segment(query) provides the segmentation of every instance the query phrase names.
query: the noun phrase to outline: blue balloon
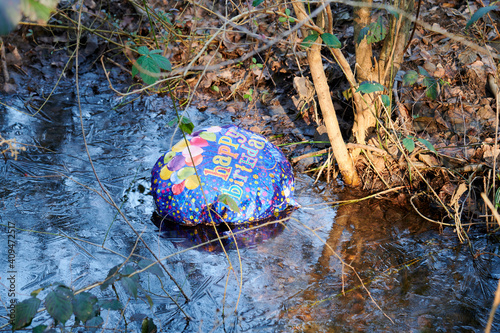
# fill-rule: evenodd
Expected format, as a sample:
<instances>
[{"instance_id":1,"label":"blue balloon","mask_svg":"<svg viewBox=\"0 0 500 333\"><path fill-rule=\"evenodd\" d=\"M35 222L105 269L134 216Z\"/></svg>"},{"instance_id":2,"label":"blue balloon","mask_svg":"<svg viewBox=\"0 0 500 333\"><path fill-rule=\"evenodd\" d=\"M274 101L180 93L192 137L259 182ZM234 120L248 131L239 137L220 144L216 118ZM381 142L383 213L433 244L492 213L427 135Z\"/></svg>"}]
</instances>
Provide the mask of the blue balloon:
<instances>
[{"instance_id":1,"label":"blue balloon","mask_svg":"<svg viewBox=\"0 0 500 333\"><path fill-rule=\"evenodd\" d=\"M152 192L159 215L166 219L183 225L214 224L224 223L239 224L263 220L278 216L287 209L292 210L299 206L294 197L294 180L292 168L280 149L262 136L233 125L215 126L194 132L182 139L167 152L159 158L152 171Z\"/></svg>"}]
</instances>

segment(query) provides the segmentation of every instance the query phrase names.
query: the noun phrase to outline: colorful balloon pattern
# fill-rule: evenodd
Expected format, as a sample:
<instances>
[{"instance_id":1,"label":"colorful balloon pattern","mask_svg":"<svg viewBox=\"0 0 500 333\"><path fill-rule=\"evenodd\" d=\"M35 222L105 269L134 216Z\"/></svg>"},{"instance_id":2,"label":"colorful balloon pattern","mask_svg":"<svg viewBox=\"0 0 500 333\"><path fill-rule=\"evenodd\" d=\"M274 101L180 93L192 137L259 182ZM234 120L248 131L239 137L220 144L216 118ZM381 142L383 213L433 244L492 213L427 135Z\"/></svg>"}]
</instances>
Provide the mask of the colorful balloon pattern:
<instances>
[{"instance_id":1,"label":"colorful balloon pattern","mask_svg":"<svg viewBox=\"0 0 500 333\"><path fill-rule=\"evenodd\" d=\"M180 224L187 225L208 224L212 222L238 224L266 219L275 216L289 208L299 207L293 196L294 188L294 179L292 169L281 150L262 136L233 125L220 126L214 126L194 132L182 139L158 160L152 171L152 192L159 215Z\"/></svg>"}]
</instances>

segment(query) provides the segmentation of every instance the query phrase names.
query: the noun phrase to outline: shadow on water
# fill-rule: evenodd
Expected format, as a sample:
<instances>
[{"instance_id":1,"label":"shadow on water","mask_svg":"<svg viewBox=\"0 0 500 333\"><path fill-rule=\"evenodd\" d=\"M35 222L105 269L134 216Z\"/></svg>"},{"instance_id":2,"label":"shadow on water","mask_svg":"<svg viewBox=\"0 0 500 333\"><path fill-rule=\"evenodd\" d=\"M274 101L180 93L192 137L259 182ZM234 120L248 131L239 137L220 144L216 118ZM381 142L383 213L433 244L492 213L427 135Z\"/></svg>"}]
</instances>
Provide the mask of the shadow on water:
<instances>
[{"instance_id":1,"label":"shadow on water","mask_svg":"<svg viewBox=\"0 0 500 333\"><path fill-rule=\"evenodd\" d=\"M451 227L441 230L416 216L410 207L400 207L384 199L370 200L338 207L325 203L358 195L332 188L324 184L316 184L307 176L297 175L297 199L302 206L285 223L276 223L238 237L239 251L235 250L231 240L226 240L228 258L220 250L220 244L216 242L204 249L195 249L179 253L196 242L213 239L212 229L185 229L178 227L160 231L150 221L154 207L149 191L150 170L159 156L170 147L172 131L165 126L174 116L166 99L146 97L141 100L121 100L104 90L97 96L82 77L82 94L85 99L83 114L89 149L102 184L109 190L129 219L159 257L168 257L165 264L191 300L181 306L193 319L187 322L165 291L178 300L181 295L172 280L143 277L141 283L154 302L152 311L146 301L131 299L125 314L132 332L140 327L140 318L150 315L161 330L175 332L352 332L481 332L485 325L500 270L498 262L498 240L483 233L470 233L471 245L460 244ZM3 102L13 108L0 107L0 134L30 145L17 161L2 161L0 168L0 224L13 223L17 229L15 270L17 298L21 300L43 284L59 281L76 289L104 280L112 267L123 262L135 246L136 236L116 213L92 188L100 191L86 156L79 127L79 112L73 100L59 94L34 118L15 109L27 111L21 98L12 96L0 96ZM190 109L187 115L199 126L208 126L227 122L224 114ZM107 328L124 327L118 315L104 310ZM100 298L111 299L116 295L109 289L91 291ZM149 253L139 244L134 254L150 257ZM6 288L0 287L0 298L4 303L9 299ZM6 307L0 309L0 325L6 323ZM359 284L358 273L377 305ZM125 302L129 297L118 285L118 294ZM7 258L7 246L1 246L0 258ZM356 272L341 264L337 255L354 268ZM48 316L44 315L34 320L34 325L42 323ZM238 279L242 270L242 293Z\"/></svg>"}]
</instances>

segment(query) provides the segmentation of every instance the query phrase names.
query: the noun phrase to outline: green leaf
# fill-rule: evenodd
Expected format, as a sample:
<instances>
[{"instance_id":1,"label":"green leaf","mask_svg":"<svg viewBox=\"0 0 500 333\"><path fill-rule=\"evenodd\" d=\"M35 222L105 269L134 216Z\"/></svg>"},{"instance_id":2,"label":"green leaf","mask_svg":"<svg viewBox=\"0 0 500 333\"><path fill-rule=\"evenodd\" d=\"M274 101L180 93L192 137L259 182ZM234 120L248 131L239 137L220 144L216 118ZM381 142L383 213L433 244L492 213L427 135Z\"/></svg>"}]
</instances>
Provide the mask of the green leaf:
<instances>
[{"instance_id":1,"label":"green leaf","mask_svg":"<svg viewBox=\"0 0 500 333\"><path fill-rule=\"evenodd\" d=\"M498 188L497 188L494 198L495 208L497 208L497 210L500 206L500 187Z\"/></svg>"},{"instance_id":2,"label":"green leaf","mask_svg":"<svg viewBox=\"0 0 500 333\"><path fill-rule=\"evenodd\" d=\"M289 8L286 8L285 10L285 14L288 16L290 16L291 12Z\"/></svg>"},{"instance_id":3,"label":"green leaf","mask_svg":"<svg viewBox=\"0 0 500 333\"><path fill-rule=\"evenodd\" d=\"M383 85L377 82L373 81L363 81L359 86L357 90L357 92L366 93L371 93L380 91L384 91L385 89Z\"/></svg>"},{"instance_id":4,"label":"green leaf","mask_svg":"<svg viewBox=\"0 0 500 333\"><path fill-rule=\"evenodd\" d=\"M47 295L45 299L45 305L49 314L56 320L64 324L71 316L73 312L72 303L73 296L73 292L68 288L64 286L58 286Z\"/></svg>"},{"instance_id":5,"label":"green leaf","mask_svg":"<svg viewBox=\"0 0 500 333\"><path fill-rule=\"evenodd\" d=\"M389 96L384 94L382 96L381 94L381 99L383 103L386 108L390 108L391 101L390 100Z\"/></svg>"},{"instance_id":6,"label":"green leaf","mask_svg":"<svg viewBox=\"0 0 500 333\"><path fill-rule=\"evenodd\" d=\"M167 126L171 127L177 124L178 123L178 119L176 118L172 120L167 123Z\"/></svg>"},{"instance_id":7,"label":"green leaf","mask_svg":"<svg viewBox=\"0 0 500 333\"><path fill-rule=\"evenodd\" d=\"M437 155L437 152L434 146L427 140L420 138L417 139L417 140L426 146L427 149L431 151Z\"/></svg>"},{"instance_id":8,"label":"green leaf","mask_svg":"<svg viewBox=\"0 0 500 333\"><path fill-rule=\"evenodd\" d=\"M81 292L83 293L78 294L74 297L72 302L73 308L73 312L76 318L85 323L88 320L94 317L94 311L93 306L98 302L97 297L90 293L86 292Z\"/></svg>"},{"instance_id":9,"label":"green leaf","mask_svg":"<svg viewBox=\"0 0 500 333\"><path fill-rule=\"evenodd\" d=\"M432 77L424 77L423 82L424 86L427 87L426 92L426 96L434 100L438 99L437 98L438 90L438 83L436 79Z\"/></svg>"},{"instance_id":10,"label":"green leaf","mask_svg":"<svg viewBox=\"0 0 500 333\"><path fill-rule=\"evenodd\" d=\"M341 43L335 35L329 33L325 33L321 35L322 40L324 41L326 45L332 48L341 48L342 44Z\"/></svg>"},{"instance_id":11,"label":"green leaf","mask_svg":"<svg viewBox=\"0 0 500 333\"><path fill-rule=\"evenodd\" d=\"M252 5L254 7L256 7L265 1L263 0L253 0Z\"/></svg>"},{"instance_id":12,"label":"green leaf","mask_svg":"<svg viewBox=\"0 0 500 333\"><path fill-rule=\"evenodd\" d=\"M32 333L42 333L46 330L47 326L48 325L39 325L35 327L34 327L32 331Z\"/></svg>"},{"instance_id":13,"label":"green leaf","mask_svg":"<svg viewBox=\"0 0 500 333\"><path fill-rule=\"evenodd\" d=\"M122 304L119 300L115 299L111 299L113 300L108 300L100 301L99 303L102 309L113 310L119 310L123 309L123 305Z\"/></svg>"},{"instance_id":14,"label":"green leaf","mask_svg":"<svg viewBox=\"0 0 500 333\"><path fill-rule=\"evenodd\" d=\"M147 71L155 74L160 73L160 68L158 64L150 57L142 56L144 57L139 58L138 61L137 61L142 68ZM148 85L154 84L158 79L157 77L153 76L150 75L144 72L141 72L140 75L144 82ZM140 64L139 60L141 60Z\"/></svg>"},{"instance_id":15,"label":"green leaf","mask_svg":"<svg viewBox=\"0 0 500 333\"><path fill-rule=\"evenodd\" d=\"M215 92L220 92L220 90L218 86L212 85L210 89Z\"/></svg>"},{"instance_id":16,"label":"green leaf","mask_svg":"<svg viewBox=\"0 0 500 333\"><path fill-rule=\"evenodd\" d=\"M191 120L189 118L182 116L181 117L181 123L186 124L192 124Z\"/></svg>"},{"instance_id":17,"label":"green leaf","mask_svg":"<svg viewBox=\"0 0 500 333\"><path fill-rule=\"evenodd\" d=\"M97 330L104 322L103 318L100 316L96 316L86 322L86 327L92 332L96 332Z\"/></svg>"},{"instance_id":18,"label":"green leaf","mask_svg":"<svg viewBox=\"0 0 500 333\"><path fill-rule=\"evenodd\" d=\"M353 96L353 94L351 88L347 88L349 89L344 90L342 93L344 97L346 100L350 100Z\"/></svg>"},{"instance_id":19,"label":"green leaf","mask_svg":"<svg viewBox=\"0 0 500 333\"><path fill-rule=\"evenodd\" d=\"M157 262L156 264L148 268L146 271L155 275L159 277L160 278L164 277L164 274ZM148 266L154 262L155 261L153 261L149 259L141 259L143 260L139 261L138 266L142 269Z\"/></svg>"},{"instance_id":20,"label":"green leaf","mask_svg":"<svg viewBox=\"0 0 500 333\"><path fill-rule=\"evenodd\" d=\"M12 326L13 330L20 329L30 325L33 319L36 314L41 302L42 301L35 297L31 297L16 304L14 310L15 317Z\"/></svg>"},{"instance_id":21,"label":"green leaf","mask_svg":"<svg viewBox=\"0 0 500 333\"><path fill-rule=\"evenodd\" d=\"M157 331L157 327L154 323L153 320L147 317L142 321L141 333L152 333Z\"/></svg>"},{"instance_id":22,"label":"green leaf","mask_svg":"<svg viewBox=\"0 0 500 333\"><path fill-rule=\"evenodd\" d=\"M137 49L137 52L138 50L139 54L144 55L149 55L150 53L149 48L145 46L142 46Z\"/></svg>"},{"instance_id":23,"label":"green leaf","mask_svg":"<svg viewBox=\"0 0 500 333\"><path fill-rule=\"evenodd\" d=\"M230 208L233 211L237 213L240 213L240 210L236 201L230 196L226 194L219 194L218 199L218 201L224 204Z\"/></svg>"},{"instance_id":24,"label":"green leaf","mask_svg":"<svg viewBox=\"0 0 500 333\"><path fill-rule=\"evenodd\" d=\"M403 84L406 85L411 85L415 84L418 78L418 73L414 70L410 70L406 72L403 77Z\"/></svg>"},{"instance_id":25,"label":"green leaf","mask_svg":"<svg viewBox=\"0 0 500 333\"><path fill-rule=\"evenodd\" d=\"M357 44L358 44L365 38L369 31L369 26L365 26L367 27L363 27L360 31L357 39Z\"/></svg>"},{"instance_id":26,"label":"green leaf","mask_svg":"<svg viewBox=\"0 0 500 333\"><path fill-rule=\"evenodd\" d=\"M151 56L152 58L160 68L169 71L171 71L171 65L170 60L159 54L152 54Z\"/></svg>"},{"instance_id":27,"label":"green leaf","mask_svg":"<svg viewBox=\"0 0 500 333\"><path fill-rule=\"evenodd\" d=\"M108 286L115 282L116 278L117 280L117 276L116 274L120 265L117 265L112 268L109 271L104 283L100 286L100 287L101 290L105 290Z\"/></svg>"},{"instance_id":28,"label":"green leaf","mask_svg":"<svg viewBox=\"0 0 500 333\"><path fill-rule=\"evenodd\" d=\"M419 73L422 75L427 77L431 77L431 76L423 67L419 66L418 65Z\"/></svg>"},{"instance_id":29,"label":"green leaf","mask_svg":"<svg viewBox=\"0 0 500 333\"><path fill-rule=\"evenodd\" d=\"M279 22L284 23L288 20L284 17L281 17L281 15L278 19Z\"/></svg>"},{"instance_id":30,"label":"green leaf","mask_svg":"<svg viewBox=\"0 0 500 333\"><path fill-rule=\"evenodd\" d=\"M465 27L465 29L467 29L479 19L492 10L498 9L498 7L496 6L486 6L488 7L483 7L478 10L474 13L472 17L467 23Z\"/></svg>"},{"instance_id":31,"label":"green leaf","mask_svg":"<svg viewBox=\"0 0 500 333\"><path fill-rule=\"evenodd\" d=\"M180 129L184 132L188 134L190 134L192 133L194 128L194 124L190 122L186 124L181 122L181 124L179 126Z\"/></svg>"},{"instance_id":32,"label":"green leaf","mask_svg":"<svg viewBox=\"0 0 500 333\"><path fill-rule=\"evenodd\" d=\"M301 44L301 47L304 48L308 48L318 39L319 35L316 31L313 31L310 35L304 38Z\"/></svg>"},{"instance_id":33,"label":"green leaf","mask_svg":"<svg viewBox=\"0 0 500 333\"><path fill-rule=\"evenodd\" d=\"M153 310L154 303L151 297L147 294L145 296L147 300L151 310L152 308Z\"/></svg>"},{"instance_id":34,"label":"green leaf","mask_svg":"<svg viewBox=\"0 0 500 333\"><path fill-rule=\"evenodd\" d=\"M381 41L386 37L388 30L387 26L383 20L382 16L378 16L380 17L376 21L365 27L360 30L357 41L358 45L365 37L367 39L367 43L372 44L370 43L375 43Z\"/></svg>"},{"instance_id":35,"label":"green leaf","mask_svg":"<svg viewBox=\"0 0 500 333\"><path fill-rule=\"evenodd\" d=\"M121 274L120 282L122 286L128 294L132 296L136 299L137 298L138 290L138 286L139 280L137 275L135 275L131 277L125 276L131 274L135 271L133 267L131 265L127 265L122 269Z\"/></svg>"},{"instance_id":36,"label":"green leaf","mask_svg":"<svg viewBox=\"0 0 500 333\"><path fill-rule=\"evenodd\" d=\"M403 146L407 149L409 153L413 152L413 151L415 148L415 144L413 138L407 137L402 140Z\"/></svg>"}]
</instances>

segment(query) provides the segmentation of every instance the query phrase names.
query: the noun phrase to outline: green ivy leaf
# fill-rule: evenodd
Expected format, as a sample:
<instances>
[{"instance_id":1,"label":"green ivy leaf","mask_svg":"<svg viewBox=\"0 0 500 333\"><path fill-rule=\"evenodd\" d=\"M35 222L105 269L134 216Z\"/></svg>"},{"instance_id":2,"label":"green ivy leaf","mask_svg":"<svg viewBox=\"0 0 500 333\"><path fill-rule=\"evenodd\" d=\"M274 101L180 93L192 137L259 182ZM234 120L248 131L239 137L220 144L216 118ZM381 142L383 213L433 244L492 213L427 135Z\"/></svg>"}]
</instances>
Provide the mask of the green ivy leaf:
<instances>
[{"instance_id":1,"label":"green ivy leaf","mask_svg":"<svg viewBox=\"0 0 500 333\"><path fill-rule=\"evenodd\" d=\"M479 19L485 15L489 12L489 11L494 10L499 8L496 6L486 6L488 7L483 7L479 9L475 12L471 18L467 23L465 27L465 29L467 29Z\"/></svg>"},{"instance_id":2,"label":"green ivy leaf","mask_svg":"<svg viewBox=\"0 0 500 333\"><path fill-rule=\"evenodd\" d=\"M32 331L32 333L41 333L45 332L45 331L47 327L47 325L39 325L35 327L34 327Z\"/></svg>"},{"instance_id":3,"label":"green ivy leaf","mask_svg":"<svg viewBox=\"0 0 500 333\"><path fill-rule=\"evenodd\" d=\"M431 77L431 76L423 67L419 66L418 65L419 73L422 75L427 77Z\"/></svg>"},{"instance_id":4,"label":"green ivy leaf","mask_svg":"<svg viewBox=\"0 0 500 333\"><path fill-rule=\"evenodd\" d=\"M99 327L103 325L104 321L102 317L101 316L97 316L92 318L86 322L86 327L92 332L96 332Z\"/></svg>"},{"instance_id":5,"label":"green ivy leaf","mask_svg":"<svg viewBox=\"0 0 500 333\"><path fill-rule=\"evenodd\" d=\"M144 57L139 58L137 62L138 62L141 67L145 70L151 73L156 73L154 74L160 73L160 68L158 64L150 57L142 56ZM150 85L155 83L158 79L158 78L154 76L150 76L150 75L144 72L140 72L140 76L147 85ZM139 60L141 60L140 64Z\"/></svg>"},{"instance_id":6,"label":"green ivy leaf","mask_svg":"<svg viewBox=\"0 0 500 333\"><path fill-rule=\"evenodd\" d=\"M365 37L367 39L367 43L372 44L370 43L375 43L381 41L386 37L388 30L387 26L383 19L381 15L376 21L365 27L360 30L357 41L358 45Z\"/></svg>"},{"instance_id":7,"label":"green ivy leaf","mask_svg":"<svg viewBox=\"0 0 500 333\"><path fill-rule=\"evenodd\" d=\"M20 329L30 325L40 305L41 300L35 297L31 297L16 304L14 310L15 315L14 320L12 326L13 330Z\"/></svg>"},{"instance_id":8,"label":"green ivy leaf","mask_svg":"<svg viewBox=\"0 0 500 333\"><path fill-rule=\"evenodd\" d=\"M72 300L74 296L72 290L67 287L61 285L58 286L47 295L45 299L45 305L49 314L56 320L64 324L71 316L73 312L72 304Z\"/></svg>"},{"instance_id":9,"label":"green ivy leaf","mask_svg":"<svg viewBox=\"0 0 500 333\"><path fill-rule=\"evenodd\" d=\"M117 265L112 268L109 271L105 281L100 287L101 290L105 290L108 286L114 283L117 278L117 275L115 275L117 272L120 265Z\"/></svg>"},{"instance_id":10,"label":"green ivy leaf","mask_svg":"<svg viewBox=\"0 0 500 333\"><path fill-rule=\"evenodd\" d=\"M76 318L85 323L88 320L94 317L94 311L93 306L98 302L97 297L90 293L86 292L81 292L83 293L78 294L74 297L72 302L73 308L73 312Z\"/></svg>"},{"instance_id":11,"label":"green ivy leaf","mask_svg":"<svg viewBox=\"0 0 500 333\"><path fill-rule=\"evenodd\" d=\"M138 275L135 275L131 277L125 276L131 274L135 271L133 267L131 265L127 265L122 269L121 274L120 283L127 293L132 296L136 299L137 298L138 290L138 284L139 282Z\"/></svg>"},{"instance_id":12,"label":"green ivy leaf","mask_svg":"<svg viewBox=\"0 0 500 333\"><path fill-rule=\"evenodd\" d=\"M148 47L144 46L142 46L137 49L137 52L138 50L139 54L144 55L149 55L150 51L149 51Z\"/></svg>"},{"instance_id":13,"label":"green ivy leaf","mask_svg":"<svg viewBox=\"0 0 500 333\"><path fill-rule=\"evenodd\" d=\"M253 0L252 5L254 7L256 7L265 1L263 0Z\"/></svg>"},{"instance_id":14,"label":"green ivy leaf","mask_svg":"<svg viewBox=\"0 0 500 333\"><path fill-rule=\"evenodd\" d=\"M377 82L373 81L363 81L359 86L357 90L357 92L366 93L371 93L380 91L384 91L385 89L383 85Z\"/></svg>"},{"instance_id":15,"label":"green ivy leaf","mask_svg":"<svg viewBox=\"0 0 500 333\"><path fill-rule=\"evenodd\" d=\"M159 277L160 278L164 277L164 274L157 262L156 264L148 268L146 271L155 275ZM149 259L141 259L143 260L139 261L138 266L142 269L148 266L154 262L155 261L153 261Z\"/></svg>"},{"instance_id":16,"label":"green ivy leaf","mask_svg":"<svg viewBox=\"0 0 500 333\"><path fill-rule=\"evenodd\" d=\"M411 85L415 84L418 79L418 73L414 70L410 70L406 72L403 77L403 84L409 86L407 85Z\"/></svg>"},{"instance_id":17,"label":"green ivy leaf","mask_svg":"<svg viewBox=\"0 0 500 333\"><path fill-rule=\"evenodd\" d=\"M437 98L438 90L438 83L436 79L432 77L424 77L423 82L424 86L427 87L426 92L426 96L434 100L438 99Z\"/></svg>"},{"instance_id":18,"label":"green ivy leaf","mask_svg":"<svg viewBox=\"0 0 500 333\"><path fill-rule=\"evenodd\" d=\"M190 123L187 124L181 123L180 126L179 126L182 131L188 134L190 134L192 133L194 128L194 124L190 122Z\"/></svg>"},{"instance_id":19,"label":"green ivy leaf","mask_svg":"<svg viewBox=\"0 0 500 333\"><path fill-rule=\"evenodd\" d=\"M301 47L306 49L308 48L318 39L319 35L316 31L313 31L310 35L304 38L301 44Z\"/></svg>"},{"instance_id":20,"label":"green ivy leaf","mask_svg":"<svg viewBox=\"0 0 500 333\"><path fill-rule=\"evenodd\" d=\"M218 199L218 201L224 204L230 208L233 211L237 213L240 213L240 210L236 201L230 196L226 194L219 194Z\"/></svg>"},{"instance_id":21,"label":"green ivy leaf","mask_svg":"<svg viewBox=\"0 0 500 333\"><path fill-rule=\"evenodd\" d=\"M165 57L159 54L152 54L151 56L152 58L160 68L169 71L171 71L171 64L169 60Z\"/></svg>"},{"instance_id":22,"label":"green ivy leaf","mask_svg":"<svg viewBox=\"0 0 500 333\"><path fill-rule=\"evenodd\" d=\"M391 101L390 100L389 96L384 94L382 96L381 94L381 99L383 103L386 108L390 108Z\"/></svg>"},{"instance_id":23,"label":"green ivy leaf","mask_svg":"<svg viewBox=\"0 0 500 333\"><path fill-rule=\"evenodd\" d=\"M409 153L413 152L413 151L415 148L415 144L413 138L414 137L408 136L402 140L403 146L407 149Z\"/></svg>"},{"instance_id":24,"label":"green ivy leaf","mask_svg":"<svg viewBox=\"0 0 500 333\"><path fill-rule=\"evenodd\" d=\"M142 321L141 333L152 333L157 331L157 327L154 323L153 320L147 317Z\"/></svg>"},{"instance_id":25,"label":"green ivy leaf","mask_svg":"<svg viewBox=\"0 0 500 333\"><path fill-rule=\"evenodd\" d=\"M431 151L437 155L437 152L434 146L427 140L420 138L417 139L417 140L426 146L427 149Z\"/></svg>"},{"instance_id":26,"label":"green ivy leaf","mask_svg":"<svg viewBox=\"0 0 500 333\"><path fill-rule=\"evenodd\" d=\"M154 303L151 297L147 294L145 296L147 300L151 310L152 308L153 310Z\"/></svg>"},{"instance_id":27,"label":"green ivy leaf","mask_svg":"<svg viewBox=\"0 0 500 333\"><path fill-rule=\"evenodd\" d=\"M111 299L113 300L108 300L100 301L99 303L102 309L113 310L119 310L123 309L123 306L121 302L115 299Z\"/></svg>"},{"instance_id":28,"label":"green ivy leaf","mask_svg":"<svg viewBox=\"0 0 500 333\"><path fill-rule=\"evenodd\" d=\"M335 35L329 33L325 33L321 35L322 40L324 41L326 45L332 48L341 48L342 46L341 42L338 39Z\"/></svg>"}]
</instances>

